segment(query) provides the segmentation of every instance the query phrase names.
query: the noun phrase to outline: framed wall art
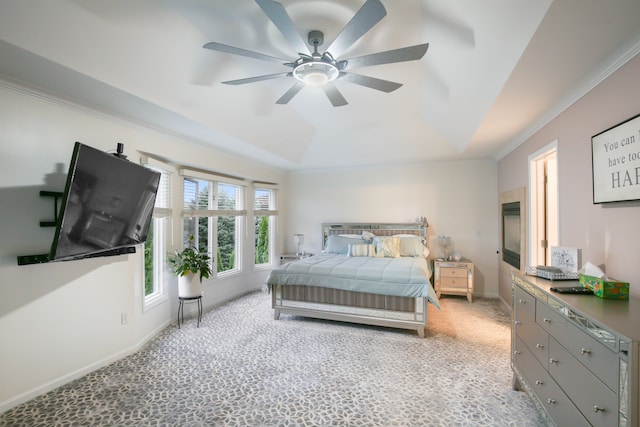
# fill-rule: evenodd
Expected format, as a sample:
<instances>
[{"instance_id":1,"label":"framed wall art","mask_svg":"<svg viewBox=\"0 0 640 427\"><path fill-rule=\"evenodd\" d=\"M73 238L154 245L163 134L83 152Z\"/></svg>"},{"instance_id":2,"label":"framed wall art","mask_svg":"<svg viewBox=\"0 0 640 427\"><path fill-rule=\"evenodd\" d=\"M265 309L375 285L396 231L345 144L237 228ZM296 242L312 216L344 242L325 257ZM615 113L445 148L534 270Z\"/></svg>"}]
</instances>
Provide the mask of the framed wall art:
<instances>
[{"instance_id":1,"label":"framed wall art","mask_svg":"<svg viewBox=\"0 0 640 427\"><path fill-rule=\"evenodd\" d=\"M640 200L640 114L623 122L592 137L593 204L624 201Z\"/></svg>"}]
</instances>

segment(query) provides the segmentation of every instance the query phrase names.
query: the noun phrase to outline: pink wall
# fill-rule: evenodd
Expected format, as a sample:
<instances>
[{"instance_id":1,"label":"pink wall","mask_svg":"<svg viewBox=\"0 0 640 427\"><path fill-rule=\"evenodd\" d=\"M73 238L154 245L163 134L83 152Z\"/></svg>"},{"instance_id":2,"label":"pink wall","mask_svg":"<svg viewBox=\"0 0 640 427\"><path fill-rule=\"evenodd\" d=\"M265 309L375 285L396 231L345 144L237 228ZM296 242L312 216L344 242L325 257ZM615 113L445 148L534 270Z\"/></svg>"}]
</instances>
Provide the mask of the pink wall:
<instances>
[{"instance_id":1,"label":"pink wall","mask_svg":"<svg viewBox=\"0 0 640 427\"><path fill-rule=\"evenodd\" d=\"M631 294L640 298L640 201L594 205L592 201L591 146L591 136L609 128L640 113L640 55L635 56L621 68L571 106L516 149L498 162L498 193L528 186L528 156L555 140L558 140L558 165L560 226L559 230L560 246L582 248L582 261L605 266L606 273L613 278L630 282ZM511 299L509 279L501 274L499 288L500 296L507 301Z\"/></svg>"}]
</instances>

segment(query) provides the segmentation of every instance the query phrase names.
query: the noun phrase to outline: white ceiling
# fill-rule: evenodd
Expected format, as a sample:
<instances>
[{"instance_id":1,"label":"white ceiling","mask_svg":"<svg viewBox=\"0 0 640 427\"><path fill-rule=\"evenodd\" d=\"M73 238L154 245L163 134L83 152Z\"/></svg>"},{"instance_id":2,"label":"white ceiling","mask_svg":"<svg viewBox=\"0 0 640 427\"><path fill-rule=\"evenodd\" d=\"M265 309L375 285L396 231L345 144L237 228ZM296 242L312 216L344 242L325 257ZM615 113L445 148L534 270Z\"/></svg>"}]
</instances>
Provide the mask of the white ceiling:
<instances>
[{"instance_id":1,"label":"white ceiling","mask_svg":"<svg viewBox=\"0 0 640 427\"><path fill-rule=\"evenodd\" d=\"M221 81L287 71L287 66L203 49L203 44L212 41L279 57L295 59L297 54L253 0L14 0L0 2L0 74L4 80L29 86L93 108L291 170L378 165L465 158L497 158L508 152L640 50L640 0L382 0L388 14L338 60L427 42L431 44L423 60L355 69L360 74L403 83L401 88L388 94L339 80L335 84L350 104L333 108L322 91L306 87L285 106L274 103L292 84L292 77L237 86L223 85ZM326 48L366 0L280 0L305 40L309 29L324 31Z\"/></svg>"}]
</instances>

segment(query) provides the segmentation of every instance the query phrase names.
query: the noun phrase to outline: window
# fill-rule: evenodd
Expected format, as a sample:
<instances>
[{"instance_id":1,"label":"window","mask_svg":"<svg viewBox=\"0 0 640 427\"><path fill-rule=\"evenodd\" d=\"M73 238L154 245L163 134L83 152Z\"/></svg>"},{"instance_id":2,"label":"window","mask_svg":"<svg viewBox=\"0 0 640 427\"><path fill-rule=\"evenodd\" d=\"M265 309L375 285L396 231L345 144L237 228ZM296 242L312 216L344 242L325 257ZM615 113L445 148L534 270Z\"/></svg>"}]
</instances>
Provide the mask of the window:
<instances>
[{"instance_id":1,"label":"window","mask_svg":"<svg viewBox=\"0 0 640 427\"><path fill-rule=\"evenodd\" d=\"M183 244L187 245L192 235L194 240L193 244L199 249L210 253L214 261L212 269L217 276L231 273L241 270L243 225L246 217L245 202L245 187L240 181L230 178L224 178L195 171L183 170Z\"/></svg>"},{"instance_id":2,"label":"window","mask_svg":"<svg viewBox=\"0 0 640 427\"><path fill-rule=\"evenodd\" d=\"M165 296L166 246L168 228L171 216L171 173L154 165L149 165L148 159L143 159L143 163L148 167L161 173L161 176L148 236L146 243L144 245L144 303L146 307L155 301Z\"/></svg>"},{"instance_id":3,"label":"window","mask_svg":"<svg viewBox=\"0 0 640 427\"><path fill-rule=\"evenodd\" d=\"M276 189L263 188L260 186L256 186L254 194L254 231L255 265L272 264L273 260L272 256L275 239L275 221L277 213L276 206Z\"/></svg>"}]
</instances>

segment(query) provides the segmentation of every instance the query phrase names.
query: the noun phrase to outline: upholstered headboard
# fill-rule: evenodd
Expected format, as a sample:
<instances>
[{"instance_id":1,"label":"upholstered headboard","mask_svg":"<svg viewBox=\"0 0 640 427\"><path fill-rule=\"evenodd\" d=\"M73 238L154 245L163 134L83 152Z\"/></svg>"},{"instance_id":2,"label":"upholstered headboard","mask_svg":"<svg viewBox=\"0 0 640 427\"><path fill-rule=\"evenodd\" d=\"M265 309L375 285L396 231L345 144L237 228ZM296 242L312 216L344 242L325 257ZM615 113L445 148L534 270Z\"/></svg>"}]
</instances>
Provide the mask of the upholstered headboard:
<instances>
[{"instance_id":1,"label":"upholstered headboard","mask_svg":"<svg viewBox=\"0 0 640 427\"><path fill-rule=\"evenodd\" d=\"M322 224L322 246L325 250L328 237L331 235L361 235L366 231L378 236L391 236L399 234L409 234L419 236L423 238L426 246L427 238L427 229L428 225L425 223L418 222L414 223L326 223Z\"/></svg>"}]
</instances>

